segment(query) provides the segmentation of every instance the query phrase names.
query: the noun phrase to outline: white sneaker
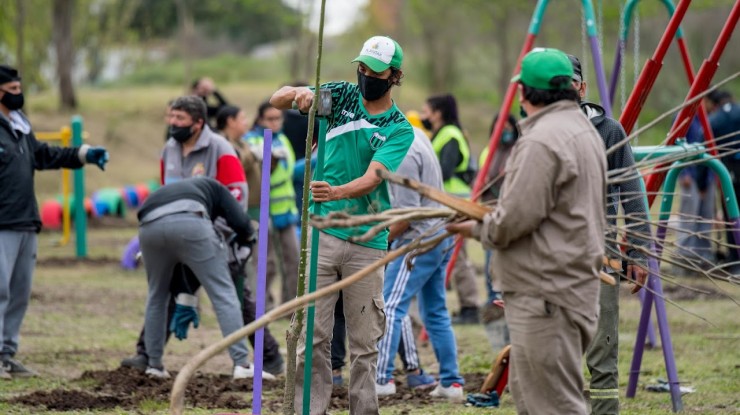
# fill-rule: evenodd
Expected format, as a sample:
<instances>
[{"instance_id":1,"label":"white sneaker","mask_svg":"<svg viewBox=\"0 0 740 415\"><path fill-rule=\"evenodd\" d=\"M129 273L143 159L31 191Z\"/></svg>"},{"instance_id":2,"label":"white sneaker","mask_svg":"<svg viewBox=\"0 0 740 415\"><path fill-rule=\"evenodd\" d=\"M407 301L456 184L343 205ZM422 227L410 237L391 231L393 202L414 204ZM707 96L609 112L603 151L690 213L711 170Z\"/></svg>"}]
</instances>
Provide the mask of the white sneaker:
<instances>
[{"instance_id":1,"label":"white sneaker","mask_svg":"<svg viewBox=\"0 0 740 415\"><path fill-rule=\"evenodd\" d=\"M460 402L464 400L463 387L458 383L454 383L447 387L442 386L440 382L436 387L429 395L435 398L444 398L454 402Z\"/></svg>"},{"instance_id":2,"label":"white sneaker","mask_svg":"<svg viewBox=\"0 0 740 415\"><path fill-rule=\"evenodd\" d=\"M253 365L249 364L249 366L242 366L238 365L234 366L233 375L233 380L243 379L254 378L254 369ZM276 379L276 377L268 372L262 371L262 379L265 380L271 381Z\"/></svg>"},{"instance_id":3,"label":"white sneaker","mask_svg":"<svg viewBox=\"0 0 740 415\"><path fill-rule=\"evenodd\" d=\"M393 379L384 384L376 383L375 384L376 395L379 397L392 395L396 394L396 386Z\"/></svg>"},{"instance_id":4,"label":"white sneaker","mask_svg":"<svg viewBox=\"0 0 740 415\"><path fill-rule=\"evenodd\" d=\"M145 372L146 375L153 378L162 379L170 379L171 375L163 368L148 367Z\"/></svg>"}]
</instances>

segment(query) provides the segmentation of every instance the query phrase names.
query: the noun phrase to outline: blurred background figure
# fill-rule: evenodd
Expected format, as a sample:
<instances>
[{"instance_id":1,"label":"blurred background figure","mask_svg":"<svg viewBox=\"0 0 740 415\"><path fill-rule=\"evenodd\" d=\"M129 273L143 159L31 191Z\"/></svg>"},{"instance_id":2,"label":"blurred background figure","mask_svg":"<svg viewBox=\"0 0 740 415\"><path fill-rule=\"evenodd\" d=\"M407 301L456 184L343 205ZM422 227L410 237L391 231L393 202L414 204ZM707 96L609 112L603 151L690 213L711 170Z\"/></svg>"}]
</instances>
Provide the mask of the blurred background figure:
<instances>
[{"instance_id":1,"label":"blurred background figure","mask_svg":"<svg viewBox=\"0 0 740 415\"><path fill-rule=\"evenodd\" d=\"M260 105L252 128L245 137L245 141L257 160L266 160L268 155L262 155L265 129L273 130L272 152L271 150L270 199L271 242L268 248L267 281L268 287L272 285L278 273L282 274L282 285L280 302L285 302L295 298L297 289L298 259L299 250L296 229L299 218L295 190L293 186L293 175L296 159L291 143L283 132L283 112L266 101ZM279 304L268 292L268 303ZM276 257L281 259L276 262Z\"/></svg>"},{"instance_id":2,"label":"blurred background figure","mask_svg":"<svg viewBox=\"0 0 740 415\"><path fill-rule=\"evenodd\" d=\"M191 85L191 93L202 98L206 104L207 108L207 120L209 125L213 128L215 128L215 119L220 109L229 104L228 103L221 93L216 88L214 81L208 77L195 79Z\"/></svg>"},{"instance_id":3,"label":"blurred background figure","mask_svg":"<svg viewBox=\"0 0 740 415\"><path fill-rule=\"evenodd\" d=\"M471 162L471 156L469 144L463 133L458 113L457 103L453 95L448 94L429 97L423 106L420 115L424 129L431 131L433 149L440 162L442 173L444 190L456 196L469 198L471 191L470 185L475 177L475 171ZM478 311L479 295L475 277L475 271L468 258L465 242L455 264L452 277L458 294L460 309L457 315L453 320L453 324L477 324L479 320Z\"/></svg>"}]
</instances>

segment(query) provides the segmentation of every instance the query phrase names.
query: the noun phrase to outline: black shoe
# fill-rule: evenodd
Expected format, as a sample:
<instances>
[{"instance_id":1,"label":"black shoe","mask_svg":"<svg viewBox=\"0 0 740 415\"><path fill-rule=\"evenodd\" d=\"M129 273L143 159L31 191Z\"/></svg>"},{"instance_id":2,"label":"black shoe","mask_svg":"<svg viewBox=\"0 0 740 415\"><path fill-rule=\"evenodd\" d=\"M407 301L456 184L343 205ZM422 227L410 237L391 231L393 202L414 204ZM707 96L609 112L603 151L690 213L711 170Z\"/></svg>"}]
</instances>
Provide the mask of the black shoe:
<instances>
[{"instance_id":1,"label":"black shoe","mask_svg":"<svg viewBox=\"0 0 740 415\"><path fill-rule=\"evenodd\" d=\"M27 368L20 362L12 358L7 358L9 359L3 360L2 367L6 373L13 377L22 378L37 377L38 373L32 370Z\"/></svg>"},{"instance_id":2,"label":"black shoe","mask_svg":"<svg viewBox=\"0 0 740 415\"><path fill-rule=\"evenodd\" d=\"M480 321L479 316L479 312L477 307L464 307L460 309L459 314L452 319L452 324L460 325L465 324L479 324Z\"/></svg>"},{"instance_id":3,"label":"black shoe","mask_svg":"<svg viewBox=\"0 0 740 415\"><path fill-rule=\"evenodd\" d=\"M148 357L141 354L137 354L137 355L123 359L120 363L121 367L127 367L136 369L142 372L146 371L148 367Z\"/></svg>"},{"instance_id":4,"label":"black shoe","mask_svg":"<svg viewBox=\"0 0 740 415\"><path fill-rule=\"evenodd\" d=\"M273 375L277 376L285 372L285 365L284 360L280 354L278 354L277 357L270 360L263 360L263 371L267 372Z\"/></svg>"}]
</instances>

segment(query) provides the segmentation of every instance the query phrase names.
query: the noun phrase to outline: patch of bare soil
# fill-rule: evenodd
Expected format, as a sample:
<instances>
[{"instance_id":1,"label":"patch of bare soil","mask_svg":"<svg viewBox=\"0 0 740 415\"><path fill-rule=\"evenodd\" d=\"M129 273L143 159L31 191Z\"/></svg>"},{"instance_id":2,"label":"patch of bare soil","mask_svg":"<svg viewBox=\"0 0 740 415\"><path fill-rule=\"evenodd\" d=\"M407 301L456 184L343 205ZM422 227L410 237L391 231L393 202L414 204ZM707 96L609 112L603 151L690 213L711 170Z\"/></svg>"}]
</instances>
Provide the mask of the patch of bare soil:
<instances>
[{"instance_id":1,"label":"patch of bare soil","mask_svg":"<svg viewBox=\"0 0 740 415\"><path fill-rule=\"evenodd\" d=\"M173 381L169 380L164 381L150 378L136 370L128 368L120 368L113 371L87 371L77 380L87 383L91 381L94 385L83 390L67 389L57 389L50 391L39 391L9 399L7 403L38 407L43 407L47 410L67 411L72 410L98 410L116 408L135 409L144 401L168 401ZM200 374L191 380L186 393L186 405L202 408L223 408L236 410L249 408L251 402L252 380L233 381L228 375ZM430 390L410 390L403 382L397 381L397 395L379 398L380 406L406 406L433 405L436 401L429 396ZM349 405L348 389L344 387L334 387L331 402L330 409L347 409ZM476 392L485 378L485 374L466 374L465 393ZM279 395L283 388L283 381L264 382L263 391ZM279 411L282 406L280 398L263 403L272 411Z\"/></svg>"},{"instance_id":2,"label":"patch of bare soil","mask_svg":"<svg viewBox=\"0 0 740 415\"><path fill-rule=\"evenodd\" d=\"M663 283L663 290L666 297L674 301L687 301L698 300L702 301L728 299L727 295L720 291L716 287L705 285L697 286L692 289L668 283Z\"/></svg>"}]
</instances>

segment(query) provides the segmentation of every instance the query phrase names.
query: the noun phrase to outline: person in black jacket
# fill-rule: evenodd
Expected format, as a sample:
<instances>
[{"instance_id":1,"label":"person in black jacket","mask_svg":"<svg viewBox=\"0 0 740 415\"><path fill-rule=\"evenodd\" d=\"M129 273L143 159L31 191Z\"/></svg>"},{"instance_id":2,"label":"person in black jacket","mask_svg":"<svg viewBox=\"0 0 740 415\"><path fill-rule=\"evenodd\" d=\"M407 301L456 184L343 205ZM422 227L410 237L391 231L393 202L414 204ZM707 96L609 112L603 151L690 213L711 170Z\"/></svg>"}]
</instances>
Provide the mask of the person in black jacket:
<instances>
[{"instance_id":1,"label":"person in black jacket","mask_svg":"<svg viewBox=\"0 0 740 415\"><path fill-rule=\"evenodd\" d=\"M591 375L590 392L592 415L611 414L619 414L618 374L617 361L618 357L619 289L618 285L612 286L601 282L599 303L600 309L597 332L586 353L587 366ZM607 219L611 229L615 229L619 203L623 207L626 225L629 230L627 237L630 246L626 253L629 258L626 269L626 275L639 283L631 290L634 294L644 283L647 277L647 259L645 253L638 248L649 249L648 239L636 235L650 235L650 230L647 224L647 211L643 190L636 175L633 179L607 185ZM617 120L605 116L603 108L596 104L583 101L586 95L586 84L583 80L580 61L574 55L568 55L574 68L573 86L579 93L579 99L582 110L602 138L606 149L610 149L626 138L626 133ZM630 144L624 144L607 157L608 171L631 168L635 163ZM614 231L607 232L606 255L617 259L621 258L621 254L615 241L618 237ZM619 270L605 269L610 273L615 273Z\"/></svg>"},{"instance_id":2,"label":"person in black jacket","mask_svg":"<svg viewBox=\"0 0 740 415\"><path fill-rule=\"evenodd\" d=\"M24 101L20 77L17 70L5 65L0 65L0 337L2 365L0 369L0 379L36 376L35 372L27 368L14 357L18 349L19 333L30 297L32 278L37 252L37 234L42 226L34 191L34 170L68 168L77 169L88 163L93 163L103 170L109 155L104 148L86 146L66 148L51 146L36 139L29 122L21 111Z\"/></svg>"},{"instance_id":3,"label":"person in black jacket","mask_svg":"<svg viewBox=\"0 0 740 415\"><path fill-rule=\"evenodd\" d=\"M204 77L193 81L191 85L191 93L202 98L207 107L207 120L210 127L215 128L216 117L219 111L224 107L228 105L227 101L220 92L216 89L214 81L210 78ZM212 96L215 101L215 105L209 104L209 99Z\"/></svg>"}]
</instances>

